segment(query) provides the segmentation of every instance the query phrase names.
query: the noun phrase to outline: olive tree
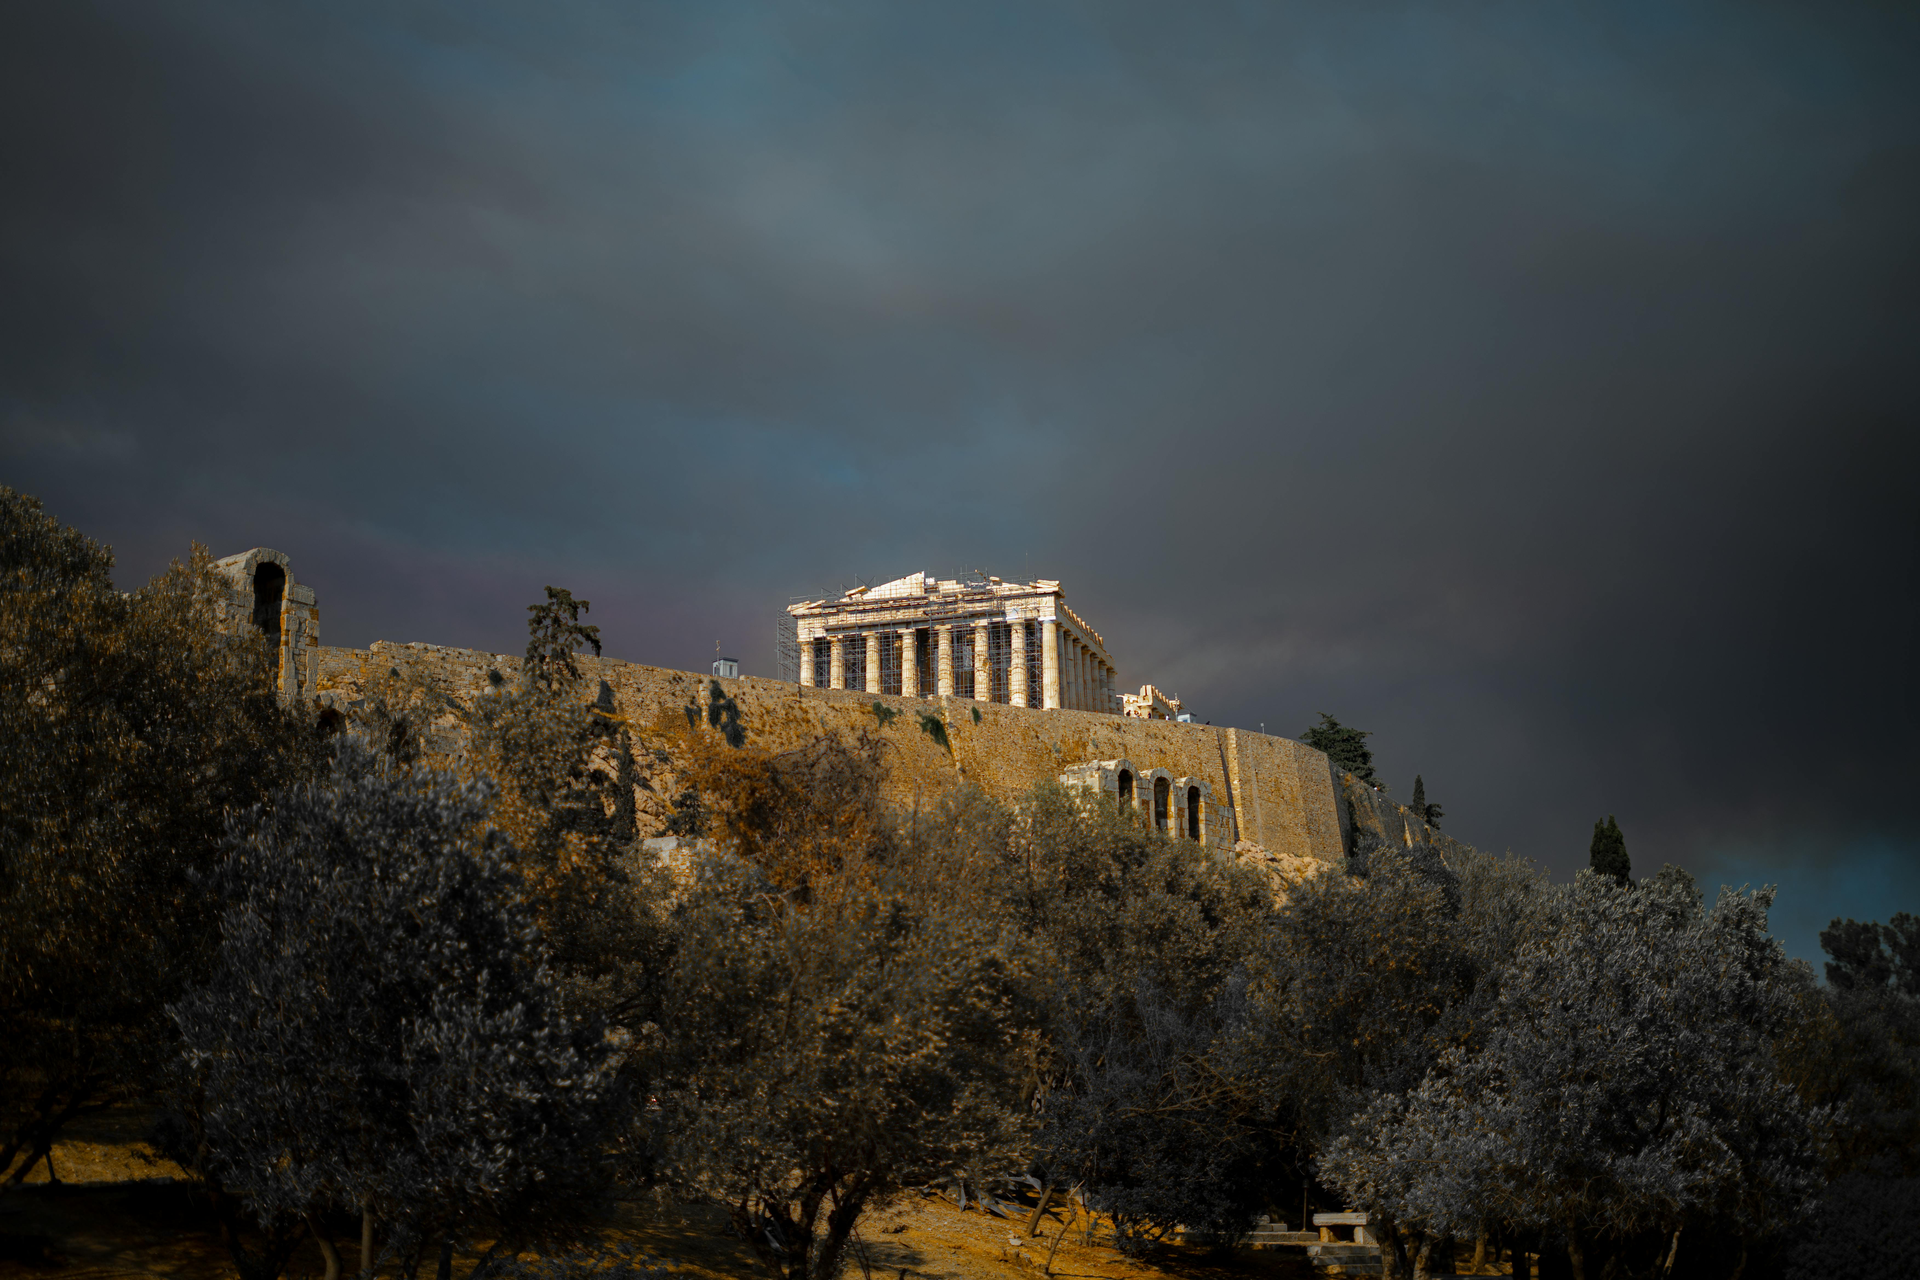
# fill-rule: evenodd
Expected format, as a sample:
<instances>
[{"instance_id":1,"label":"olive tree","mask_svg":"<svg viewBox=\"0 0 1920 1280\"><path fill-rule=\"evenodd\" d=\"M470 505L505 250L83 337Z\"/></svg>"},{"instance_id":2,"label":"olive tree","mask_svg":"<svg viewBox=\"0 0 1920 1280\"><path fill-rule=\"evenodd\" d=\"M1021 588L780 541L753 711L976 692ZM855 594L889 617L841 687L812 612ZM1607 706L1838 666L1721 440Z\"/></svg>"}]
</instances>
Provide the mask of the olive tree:
<instances>
[{"instance_id":1,"label":"olive tree","mask_svg":"<svg viewBox=\"0 0 1920 1280\"><path fill-rule=\"evenodd\" d=\"M402 770L351 735L341 740L327 776L289 789L235 828L214 883L221 901L218 962L208 981L171 1007L181 1045L171 1091L174 1153L203 1178L221 1212L236 1263L249 1280L272 1280L304 1228L313 1230L337 1275L327 1217L346 1210L363 1216L363 1252L371 1247L377 1222L410 1275L425 1248L439 1246L443 1280L454 1246L478 1235L520 1242L563 1238L604 1181L605 1134L618 1114L620 1037L566 1016L510 847L486 825L489 787L426 769ZM269 1234L262 1254L247 1251L239 1229L243 1206Z\"/></svg>"},{"instance_id":2,"label":"olive tree","mask_svg":"<svg viewBox=\"0 0 1920 1280\"><path fill-rule=\"evenodd\" d=\"M222 630L230 589L202 547L141 588L124 594L112 583L112 552L52 519L33 498L0 487L0 1041L8 1049L0 1075L0 1165L17 1183L49 1150L67 1120L149 1088L171 1040L164 1006L201 972L209 956L213 904L195 874L215 864L228 819L319 767L321 750L310 714L275 697L269 681L272 655L261 638Z\"/></svg>"},{"instance_id":3,"label":"olive tree","mask_svg":"<svg viewBox=\"0 0 1920 1280\"><path fill-rule=\"evenodd\" d=\"M1671 1267L1684 1231L1716 1232L1749 1246L1780 1234L1802 1216L1819 1187L1824 1115L1807 1105L1779 1070L1774 1049L1797 1009L1795 990L1803 978L1766 931L1770 892L1727 892L1705 913L1680 886L1646 884L1631 892L1607 877L1583 873L1563 902L1557 928L1523 947L1503 974L1484 1043L1453 1046L1411 1089L1381 1089L1322 1156L1322 1172L1355 1203L1378 1215L1417 1251L1421 1239L1470 1232L1490 1212L1521 1229L1541 1231L1563 1243L1576 1280L1585 1280L1603 1260L1637 1269Z\"/></svg>"},{"instance_id":4,"label":"olive tree","mask_svg":"<svg viewBox=\"0 0 1920 1280\"><path fill-rule=\"evenodd\" d=\"M805 894L780 890L753 864L734 857L712 861L673 912L670 934L675 944L643 1058L659 1108L642 1113L643 1138L657 1154L663 1176L683 1193L721 1204L773 1280L833 1280L860 1215L907 1185L923 1183L1011 1147L1019 1138L1024 1029L1035 1021L1026 1006L1027 960L1017 933L980 912L963 885L898 862L849 857L839 869L810 876Z\"/></svg>"}]
</instances>

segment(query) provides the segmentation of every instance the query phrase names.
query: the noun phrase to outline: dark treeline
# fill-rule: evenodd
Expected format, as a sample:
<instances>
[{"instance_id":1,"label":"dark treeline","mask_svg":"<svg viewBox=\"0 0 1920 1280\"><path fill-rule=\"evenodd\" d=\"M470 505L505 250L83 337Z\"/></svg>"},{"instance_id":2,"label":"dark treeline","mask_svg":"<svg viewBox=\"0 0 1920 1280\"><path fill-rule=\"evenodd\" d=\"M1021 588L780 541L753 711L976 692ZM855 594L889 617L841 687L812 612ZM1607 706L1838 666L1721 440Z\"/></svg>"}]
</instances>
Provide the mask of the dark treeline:
<instances>
[{"instance_id":1,"label":"dark treeline","mask_svg":"<svg viewBox=\"0 0 1920 1280\"><path fill-rule=\"evenodd\" d=\"M1583 1280L1912 1272L1920 1200L1920 982L1913 920L1834 926L1827 985L1767 935L1768 892L1724 891L1709 905L1684 871L1554 884L1517 859L1381 845L1288 888L1051 785L1008 807L966 790L896 812L879 801L888 732L769 753L720 688L670 722L633 724L572 658L600 641L565 591L533 607L526 667L467 707L445 703L400 665L375 678L343 729L271 696L264 647L213 627L221 586L202 553L128 596L110 586L110 556L17 495L0 489L0 793L4 1167L16 1185L75 1116L130 1101L159 1107L158 1144L193 1175L245 1280L276 1280L301 1241L316 1239L330 1272L450 1275L455 1256L480 1248L485 1270L587 1275L611 1201L653 1194L720 1205L775 1280L831 1280L864 1214L906 1188L939 1183L976 1198L1024 1176L1099 1210L1122 1250L1148 1252L1177 1228L1231 1242L1257 1219L1352 1207L1373 1215L1390 1273L1411 1276L1501 1256ZM688 860L661 865L635 839L655 828L700 838ZM431 733L452 719L468 745L463 772L434 768Z\"/></svg>"}]
</instances>

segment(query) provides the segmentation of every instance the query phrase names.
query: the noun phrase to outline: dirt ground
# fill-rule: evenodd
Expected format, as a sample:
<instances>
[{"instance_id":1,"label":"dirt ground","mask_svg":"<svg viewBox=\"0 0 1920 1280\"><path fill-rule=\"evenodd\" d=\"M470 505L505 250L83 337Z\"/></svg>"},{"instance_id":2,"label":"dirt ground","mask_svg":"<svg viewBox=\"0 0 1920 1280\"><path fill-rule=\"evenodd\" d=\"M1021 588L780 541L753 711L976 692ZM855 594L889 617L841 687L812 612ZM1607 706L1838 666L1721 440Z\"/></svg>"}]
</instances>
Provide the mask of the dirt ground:
<instances>
[{"instance_id":1,"label":"dirt ground","mask_svg":"<svg viewBox=\"0 0 1920 1280\"><path fill-rule=\"evenodd\" d=\"M235 1271L208 1215L176 1178L182 1173L145 1146L146 1116L126 1110L93 1117L76 1126L53 1151L54 1183L42 1162L21 1187L0 1195L0 1280L230 1280ZM1092 1245L1082 1244L1087 1222L1056 1205L1030 1240L1019 1236L1025 1224L973 1210L964 1213L942 1196L910 1193L864 1217L841 1280L987 1280L1038 1276L1052 1249L1051 1275L1066 1280L1307 1280L1314 1274L1299 1249L1222 1252L1168 1245L1146 1260L1127 1259L1101 1240L1111 1238L1097 1227ZM746 1244L729 1234L724 1213L703 1207L663 1207L649 1202L626 1205L607 1226L610 1236L631 1240L678 1274L715 1280L752 1280L765 1274ZM303 1244L288 1269L288 1280L317 1280L324 1270L319 1248L310 1241ZM455 1276L463 1275L478 1258L461 1258ZM348 1266L354 1262L352 1242L342 1240Z\"/></svg>"}]
</instances>

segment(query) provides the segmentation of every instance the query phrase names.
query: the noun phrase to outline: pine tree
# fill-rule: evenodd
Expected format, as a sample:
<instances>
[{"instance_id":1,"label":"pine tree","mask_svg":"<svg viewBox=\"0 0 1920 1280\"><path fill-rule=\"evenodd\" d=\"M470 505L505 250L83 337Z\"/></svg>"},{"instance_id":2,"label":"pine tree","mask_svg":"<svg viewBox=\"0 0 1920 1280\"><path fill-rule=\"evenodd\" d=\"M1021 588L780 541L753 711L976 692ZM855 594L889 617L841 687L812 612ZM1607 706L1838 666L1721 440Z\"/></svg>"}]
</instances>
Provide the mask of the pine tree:
<instances>
[{"instance_id":1,"label":"pine tree","mask_svg":"<svg viewBox=\"0 0 1920 1280\"><path fill-rule=\"evenodd\" d=\"M1309 728L1302 735L1302 741L1327 755L1335 767L1370 785L1377 784L1372 755L1364 740L1371 733L1342 725L1338 720L1323 712L1320 724Z\"/></svg>"},{"instance_id":2,"label":"pine tree","mask_svg":"<svg viewBox=\"0 0 1920 1280\"><path fill-rule=\"evenodd\" d=\"M1590 849L1590 867L1598 874L1610 876L1623 886L1630 884L1631 866L1623 835L1613 815L1609 815L1604 822L1596 821Z\"/></svg>"}]
</instances>

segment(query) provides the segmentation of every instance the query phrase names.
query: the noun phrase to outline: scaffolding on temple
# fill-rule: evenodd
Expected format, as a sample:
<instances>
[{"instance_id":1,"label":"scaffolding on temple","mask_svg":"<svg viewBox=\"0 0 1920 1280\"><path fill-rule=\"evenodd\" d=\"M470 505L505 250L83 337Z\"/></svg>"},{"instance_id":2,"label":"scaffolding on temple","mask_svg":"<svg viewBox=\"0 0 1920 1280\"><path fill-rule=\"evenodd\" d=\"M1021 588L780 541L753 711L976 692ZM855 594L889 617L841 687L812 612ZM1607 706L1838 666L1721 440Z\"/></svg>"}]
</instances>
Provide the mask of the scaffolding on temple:
<instances>
[{"instance_id":1,"label":"scaffolding on temple","mask_svg":"<svg viewBox=\"0 0 1920 1280\"><path fill-rule=\"evenodd\" d=\"M991 622L988 627L988 655L987 668L989 680L987 688L989 696L986 700L1003 704L1011 704L1012 629L1006 622Z\"/></svg>"},{"instance_id":2,"label":"scaffolding on temple","mask_svg":"<svg viewBox=\"0 0 1920 1280\"><path fill-rule=\"evenodd\" d=\"M782 609L776 623L776 662L777 680L798 684L801 679L801 648L798 629L798 617ZM794 597L792 603L802 602L809 597Z\"/></svg>"}]
</instances>

